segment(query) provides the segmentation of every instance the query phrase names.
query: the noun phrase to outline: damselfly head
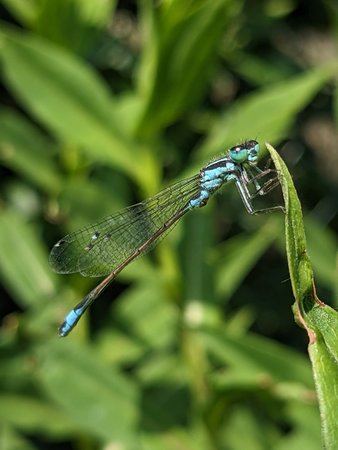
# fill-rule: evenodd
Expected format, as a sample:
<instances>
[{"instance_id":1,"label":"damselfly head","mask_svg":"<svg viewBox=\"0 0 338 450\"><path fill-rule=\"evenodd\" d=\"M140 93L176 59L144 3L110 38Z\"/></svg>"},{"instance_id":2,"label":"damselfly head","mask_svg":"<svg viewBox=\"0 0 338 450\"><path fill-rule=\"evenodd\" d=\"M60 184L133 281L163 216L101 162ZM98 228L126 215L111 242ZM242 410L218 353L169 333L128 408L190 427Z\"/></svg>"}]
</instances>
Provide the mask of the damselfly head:
<instances>
[{"instance_id":1,"label":"damselfly head","mask_svg":"<svg viewBox=\"0 0 338 450\"><path fill-rule=\"evenodd\" d=\"M230 157L234 163L241 164L248 163L254 166L257 162L259 151L259 144L256 140L251 140L243 143L230 148L229 153Z\"/></svg>"}]
</instances>

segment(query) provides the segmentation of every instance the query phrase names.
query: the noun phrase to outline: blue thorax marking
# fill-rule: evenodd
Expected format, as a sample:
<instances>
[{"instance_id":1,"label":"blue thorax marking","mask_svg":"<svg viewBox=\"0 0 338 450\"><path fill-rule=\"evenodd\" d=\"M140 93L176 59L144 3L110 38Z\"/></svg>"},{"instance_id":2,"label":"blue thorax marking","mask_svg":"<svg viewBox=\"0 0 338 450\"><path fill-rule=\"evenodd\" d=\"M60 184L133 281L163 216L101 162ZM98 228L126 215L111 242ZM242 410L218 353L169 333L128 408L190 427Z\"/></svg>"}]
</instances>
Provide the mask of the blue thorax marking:
<instances>
[{"instance_id":1,"label":"blue thorax marking","mask_svg":"<svg viewBox=\"0 0 338 450\"><path fill-rule=\"evenodd\" d=\"M238 170L238 165L233 162L228 158L223 158L221 159L210 163L205 167L201 171L201 185L205 182L218 180L227 181L226 179L229 174L237 170Z\"/></svg>"},{"instance_id":2,"label":"blue thorax marking","mask_svg":"<svg viewBox=\"0 0 338 450\"><path fill-rule=\"evenodd\" d=\"M211 195L225 183L235 178L234 173L239 170L239 166L235 163L228 157L223 158L210 163L201 170L200 175L200 183L201 189L198 195L193 198L189 201L189 208L196 208L204 206Z\"/></svg>"}]
</instances>

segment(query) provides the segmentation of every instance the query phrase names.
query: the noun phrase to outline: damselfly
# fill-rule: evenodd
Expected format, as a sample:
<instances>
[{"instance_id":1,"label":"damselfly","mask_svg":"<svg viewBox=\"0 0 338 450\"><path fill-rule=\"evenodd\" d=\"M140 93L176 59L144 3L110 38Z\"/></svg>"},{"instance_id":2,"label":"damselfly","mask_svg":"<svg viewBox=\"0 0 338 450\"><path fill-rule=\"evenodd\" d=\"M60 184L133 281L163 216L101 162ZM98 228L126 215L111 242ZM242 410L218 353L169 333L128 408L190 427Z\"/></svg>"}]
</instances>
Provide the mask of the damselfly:
<instances>
[{"instance_id":1,"label":"damselfly","mask_svg":"<svg viewBox=\"0 0 338 450\"><path fill-rule=\"evenodd\" d=\"M61 337L70 333L86 310L100 294L130 262L148 251L158 243L188 211L205 206L212 195L224 184L231 181L235 183L245 207L250 214L254 214L283 209L280 205L265 209L255 210L251 200L258 195L264 195L277 185L276 177L271 178L261 186L259 180L274 170L267 168L263 170L257 167L259 144L254 140L249 140L230 149L223 157L213 160L193 176L178 182L145 201L126 208L95 223L84 227L68 235L56 243L51 251L49 260L52 267L57 273L71 273L78 272L85 276L95 277L108 275L79 303L68 314L58 330Z\"/></svg>"}]
</instances>

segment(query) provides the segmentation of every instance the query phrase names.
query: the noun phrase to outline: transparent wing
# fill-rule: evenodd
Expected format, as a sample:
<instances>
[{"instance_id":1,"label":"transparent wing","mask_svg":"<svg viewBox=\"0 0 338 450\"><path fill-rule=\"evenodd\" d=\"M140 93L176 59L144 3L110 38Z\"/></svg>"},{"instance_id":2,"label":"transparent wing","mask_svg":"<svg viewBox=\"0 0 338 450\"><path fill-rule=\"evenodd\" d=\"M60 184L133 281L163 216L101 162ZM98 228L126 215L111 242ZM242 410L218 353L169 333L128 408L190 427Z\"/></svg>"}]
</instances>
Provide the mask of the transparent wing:
<instances>
[{"instance_id":1,"label":"transparent wing","mask_svg":"<svg viewBox=\"0 0 338 450\"><path fill-rule=\"evenodd\" d=\"M190 199L199 192L199 174L181 181L167 188L156 195L142 202L126 208L93 224L84 227L66 236L55 244L50 254L49 260L53 270L59 273L68 273L79 272L86 276L105 276L118 266L146 241L170 218L187 205ZM169 230L160 235L146 251L155 245Z\"/></svg>"}]
</instances>

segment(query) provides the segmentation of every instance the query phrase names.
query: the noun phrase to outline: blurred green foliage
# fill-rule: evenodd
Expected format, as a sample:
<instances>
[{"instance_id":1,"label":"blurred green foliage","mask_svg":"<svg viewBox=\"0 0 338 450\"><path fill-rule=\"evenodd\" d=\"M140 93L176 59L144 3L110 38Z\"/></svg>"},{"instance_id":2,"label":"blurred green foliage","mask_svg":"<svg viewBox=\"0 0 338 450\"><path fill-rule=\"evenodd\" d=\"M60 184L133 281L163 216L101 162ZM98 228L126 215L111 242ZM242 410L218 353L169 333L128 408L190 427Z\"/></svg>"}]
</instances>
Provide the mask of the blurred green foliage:
<instances>
[{"instance_id":1,"label":"blurred green foliage","mask_svg":"<svg viewBox=\"0 0 338 450\"><path fill-rule=\"evenodd\" d=\"M273 142L288 163L304 209L309 254L313 263L319 297L337 308L337 247L338 211L337 196L338 172L337 128L338 10L335 0L302 2L298 0L180 0L124 2L81 0L2 0L0 38L1 89L0 130L0 260L2 325L0 331L0 449L57 449L235 450L321 448L319 413L307 351L307 333L295 325L290 307L293 301L285 255L282 214L248 217L235 189L229 186L203 209L187 216L155 251L129 266L99 300L67 339L57 338L57 326L66 313L98 280L55 275L48 266L48 252L55 241L66 233L154 193L170 183L198 170L206 161L247 138ZM266 206L282 201L277 191L264 200Z\"/></svg>"}]
</instances>

